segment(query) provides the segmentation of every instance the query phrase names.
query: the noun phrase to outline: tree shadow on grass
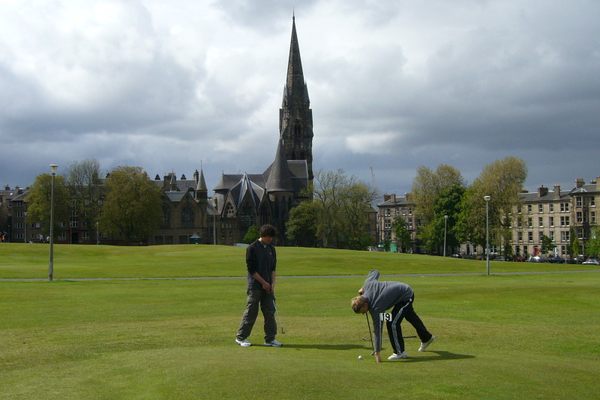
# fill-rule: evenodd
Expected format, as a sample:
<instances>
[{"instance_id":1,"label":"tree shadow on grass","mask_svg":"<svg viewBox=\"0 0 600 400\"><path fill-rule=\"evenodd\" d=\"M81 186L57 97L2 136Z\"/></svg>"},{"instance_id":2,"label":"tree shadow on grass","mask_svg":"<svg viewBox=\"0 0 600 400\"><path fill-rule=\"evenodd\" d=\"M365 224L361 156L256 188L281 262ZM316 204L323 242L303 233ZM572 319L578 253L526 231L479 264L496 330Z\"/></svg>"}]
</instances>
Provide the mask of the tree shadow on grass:
<instances>
[{"instance_id":1,"label":"tree shadow on grass","mask_svg":"<svg viewBox=\"0 0 600 400\"><path fill-rule=\"evenodd\" d=\"M361 345L345 344L294 344L284 343L282 348L301 349L305 349L328 350L344 350L363 349L370 350Z\"/></svg>"},{"instance_id":2,"label":"tree shadow on grass","mask_svg":"<svg viewBox=\"0 0 600 400\"><path fill-rule=\"evenodd\" d=\"M430 361L451 360L470 359L476 357L473 355L461 354L453 353L446 351L428 351L425 356L414 357L410 357L401 361L403 363L423 362ZM430 353L435 353L435 355L431 355Z\"/></svg>"}]
</instances>

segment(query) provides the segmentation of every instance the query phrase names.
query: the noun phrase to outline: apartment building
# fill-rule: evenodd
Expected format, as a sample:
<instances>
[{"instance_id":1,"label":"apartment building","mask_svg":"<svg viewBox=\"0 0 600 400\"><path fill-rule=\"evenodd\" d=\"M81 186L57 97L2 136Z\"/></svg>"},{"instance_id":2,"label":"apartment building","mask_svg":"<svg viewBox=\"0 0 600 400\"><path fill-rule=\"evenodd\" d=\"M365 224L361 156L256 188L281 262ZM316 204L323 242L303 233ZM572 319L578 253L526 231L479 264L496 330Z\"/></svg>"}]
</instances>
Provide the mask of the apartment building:
<instances>
[{"instance_id":1,"label":"apartment building","mask_svg":"<svg viewBox=\"0 0 600 400\"><path fill-rule=\"evenodd\" d=\"M377 237L380 244L388 241L395 246L397 245L397 240L394 228L394 223L399 217L404 221L411 237L411 243L410 248L415 252L418 245L416 231L419 222L414 213L415 208L415 204L410 195L398 196L395 194L385 194L383 202L377 205L379 211L377 215L377 222L378 228Z\"/></svg>"}]
</instances>

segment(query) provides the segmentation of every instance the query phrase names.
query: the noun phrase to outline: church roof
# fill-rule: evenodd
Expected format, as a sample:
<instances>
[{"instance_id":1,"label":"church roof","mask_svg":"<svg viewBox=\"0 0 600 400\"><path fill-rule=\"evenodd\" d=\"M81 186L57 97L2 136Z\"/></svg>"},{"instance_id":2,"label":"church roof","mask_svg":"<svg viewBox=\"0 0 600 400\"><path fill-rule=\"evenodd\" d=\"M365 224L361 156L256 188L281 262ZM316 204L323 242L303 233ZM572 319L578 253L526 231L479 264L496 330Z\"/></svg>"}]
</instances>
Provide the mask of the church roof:
<instances>
[{"instance_id":1,"label":"church roof","mask_svg":"<svg viewBox=\"0 0 600 400\"><path fill-rule=\"evenodd\" d=\"M294 190L294 187L292 181L292 174L286 161L283 156L283 143L280 138L275 158L269 169L268 178L266 182L266 188L268 192L290 192Z\"/></svg>"}]
</instances>

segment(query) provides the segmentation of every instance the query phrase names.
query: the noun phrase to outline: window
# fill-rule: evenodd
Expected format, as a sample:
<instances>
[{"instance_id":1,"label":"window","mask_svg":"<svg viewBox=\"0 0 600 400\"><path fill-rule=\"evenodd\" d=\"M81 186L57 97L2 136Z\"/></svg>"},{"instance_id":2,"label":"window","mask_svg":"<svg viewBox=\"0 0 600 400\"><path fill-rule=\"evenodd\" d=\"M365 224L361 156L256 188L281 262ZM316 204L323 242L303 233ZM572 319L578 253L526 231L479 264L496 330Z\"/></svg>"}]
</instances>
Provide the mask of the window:
<instances>
[{"instance_id":1,"label":"window","mask_svg":"<svg viewBox=\"0 0 600 400\"><path fill-rule=\"evenodd\" d=\"M590 200L590 207L595 207L595 197L591 197Z\"/></svg>"},{"instance_id":2,"label":"window","mask_svg":"<svg viewBox=\"0 0 600 400\"><path fill-rule=\"evenodd\" d=\"M596 224L596 213L595 211L591 211L590 214L590 223L592 224Z\"/></svg>"},{"instance_id":3,"label":"window","mask_svg":"<svg viewBox=\"0 0 600 400\"><path fill-rule=\"evenodd\" d=\"M549 237L553 242L555 237L554 231L550 231L549 233Z\"/></svg>"},{"instance_id":4,"label":"window","mask_svg":"<svg viewBox=\"0 0 600 400\"><path fill-rule=\"evenodd\" d=\"M533 233L534 232L530 231L528 233L528 241L531 242L533 241Z\"/></svg>"},{"instance_id":5,"label":"window","mask_svg":"<svg viewBox=\"0 0 600 400\"><path fill-rule=\"evenodd\" d=\"M390 216L390 209L387 209L386 207L384 214L386 216Z\"/></svg>"},{"instance_id":6,"label":"window","mask_svg":"<svg viewBox=\"0 0 600 400\"><path fill-rule=\"evenodd\" d=\"M549 224L552 228L554 225L554 217L549 217Z\"/></svg>"},{"instance_id":7,"label":"window","mask_svg":"<svg viewBox=\"0 0 600 400\"><path fill-rule=\"evenodd\" d=\"M581 196L578 196L574 199L576 199L576 207L582 207L583 200Z\"/></svg>"},{"instance_id":8,"label":"window","mask_svg":"<svg viewBox=\"0 0 600 400\"><path fill-rule=\"evenodd\" d=\"M528 219L528 227L532 227L533 225L532 219L533 220L530 216Z\"/></svg>"},{"instance_id":9,"label":"window","mask_svg":"<svg viewBox=\"0 0 600 400\"><path fill-rule=\"evenodd\" d=\"M522 241L523 239L523 233L519 231L518 234L518 241Z\"/></svg>"},{"instance_id":10,"label":"window","mask_svg":"<svg viewBox=\"0 0 600 400\"><path fill-rule=\"evenodd\" d=\"M577 223L582 223L583 221L583 213L580 211L579 210L576 214L576 219Z\"/></svg>"},{"instance_id":11,"label":"window","mask_svg":"<svg viewBox=\"0 0 600 400\"><path fill-rule=\"evenodd\" d=\"M568 231L561 231L561 241L564 242L568 242L570 239L570 232Z\"/></svg>"},{"instance_id":12,"label":"window","mask_svg":"<svg viewBox=\"0 0 600 400\"><path fill-rule=\"evenodd\" d=\"M539 213L543 213L543 204L539 204L538 207L538 211Z\"/></svg>"},{"instance_id":13,"label":"window","mask_svg":"<svg viewBox=\"0 0 600 400\"><path fill-rule=\"evenodd\" d=\"M538 217L538 225L539 227L543 227L544 225L543 221L543 217Z\"/></svg>"},{"instance_id":14,"label":"window","mask_svg":"<svg viewBox=\"0 0 600 400\"><path fill-rule=\"evenodd\" d=\"M560 218L561 222L561 226L569 226L570 224L570 217L568 216L561 216Z\"/></svg>"},{"instance_id":15,"label":"window","mask_svg":"<svg viewBox=\"0 0 600 400\"><path fill-rule=\"evenodd\" d=\"M519 216L517 219L517 224L518 228L521 228L522 226L522 218Z\"/></svg>"},{"instance_id":16,"label":"window","mask_svg":"<svg viewBox=\"0 0 600 400\"><path fill-rule=\"evenodd\" d=\"M569 210L569 203L563 202L562 204L561 202L560 211L563 212L568 212Z\"/></svg>"},{"instance_id":17,"label":"window","mask_svg":"<svg viewBox=\"0 0 600 400\"><path fill-rule=\"evenodd\" d=\"M528 206L527 204L527 209L528 213L531 213L532 211L532 206L530 203Z\"/></svg>"},{"instance_id":18,"label":"window","mask_svg":"<svg viewBox=\"0 0 600 400\"><path fill-rule=\"evenodd\" d=\"M554 204L552 203L550 204L549 205L549 212L554 212Z\"/></svg>"},{"instance_id":19,"label":"window","mask_svg":"<svg viewBox=\"0 0 600 400\"><path fill-rule=\"evenodd\" d=\"M520 214L522 211L522 207L523 206L519 205L517 207L517 212Z\"/></svg>"}]
</instances>

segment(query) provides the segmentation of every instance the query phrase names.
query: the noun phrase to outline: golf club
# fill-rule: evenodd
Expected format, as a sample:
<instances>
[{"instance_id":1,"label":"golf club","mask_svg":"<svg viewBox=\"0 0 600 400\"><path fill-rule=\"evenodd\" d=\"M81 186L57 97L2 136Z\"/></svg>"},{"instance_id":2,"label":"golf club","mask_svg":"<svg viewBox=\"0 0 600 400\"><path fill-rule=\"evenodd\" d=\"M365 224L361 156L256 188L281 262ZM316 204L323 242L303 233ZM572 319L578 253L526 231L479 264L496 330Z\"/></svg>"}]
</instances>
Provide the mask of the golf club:
<instances>
[{"instance_id":1,"label":"golf club","mask_svg":"<svg viewBox=\"0 0 600 400\"><path fill-rule=\"evenodd\" d=\"M365 315L368 327L370 338L371 344L371 348L372 346L373 351L371 354L372 356L375 352L375 351L372 334L371 328L368 316L366 313Z\"/></svg>"}]
</instances>

